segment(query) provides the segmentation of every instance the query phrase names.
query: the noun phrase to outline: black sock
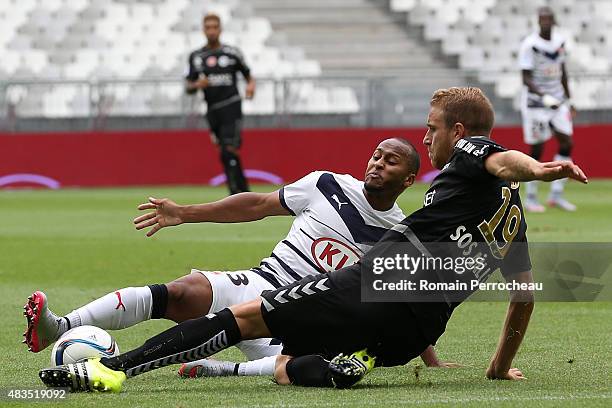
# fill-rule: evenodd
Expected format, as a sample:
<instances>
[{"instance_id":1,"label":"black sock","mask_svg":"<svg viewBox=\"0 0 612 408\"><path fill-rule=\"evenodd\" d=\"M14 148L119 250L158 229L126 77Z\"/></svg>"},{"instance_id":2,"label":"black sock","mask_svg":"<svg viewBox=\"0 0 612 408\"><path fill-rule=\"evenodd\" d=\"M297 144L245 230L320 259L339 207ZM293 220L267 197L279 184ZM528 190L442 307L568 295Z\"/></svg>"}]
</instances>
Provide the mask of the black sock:
<instances>
[{"instance_id":1,"label":"black sock","mask_svg":"<svg viewBox=\"0 0 612 408\"><path fill-rule=\"evenodd\" d=\"M539 161L542 155L544 146L541 142L540 144L536 144L532 145L531 146L530 156L534 159Z\"/></svg>"},{"instance_id":2,"label":"black sock","mask_svg":"<svg viewBox=\"0 0 612 408\"><path fill-rule=\"evenodd\" d=\"M244 174L239 156L235 153L226 149L222 149L221 154L221 160L223 164L229 190L231 194L249 191L247 182Z\"/></svg>"},{"instance_id":3,"label":"black sock","mask_svg":"<svg viewBox=\"0 0 612 408\"><path fill-rule=\"evenodd\" d=\"M292 384L295 385L311 387L333 387L334 385L331 378L331 373L329 369L329 361L318 355L307 355L294 358L288 361L286 365L286 372Z\"/></svg>"},{"instance_id":4,"label":"black sock","mask_svg":"<svg viewBox=\"0 0 612 408\"><path fill-rule=\"evenodd\" d=\"M168 290L166 284L154 284L148 286L151 291L152 295L152 304L151 319L160 319L165 317L167 307L168 299Z\"/></svg>"},{"instance_id":5,"label":"black sock","mask_svg":"<svg viewBox=\"0 0 612 408\"><path fill-rule=\"evenodd\" d=\"M571 156L572 147L563 147L563 148L559 148L558 154L562 156L569 157Z\"/></svg>"},{"instance_id":6,"label":"black sock","mask_svg":"<svg viewBox=\"0 0 612 408\"><path fill-rule=\"evenodd\" d=\"M240 330L231 311L226 308L215 314L210 314L200 318L188 320L177 325L147 340L142 346L113 358L102 358L101 363L114 370L124 371L128 377L133 376L165 366L178 363L194 361L207 357L235 344L241 340Z\"/></svg>"}]
</instances>

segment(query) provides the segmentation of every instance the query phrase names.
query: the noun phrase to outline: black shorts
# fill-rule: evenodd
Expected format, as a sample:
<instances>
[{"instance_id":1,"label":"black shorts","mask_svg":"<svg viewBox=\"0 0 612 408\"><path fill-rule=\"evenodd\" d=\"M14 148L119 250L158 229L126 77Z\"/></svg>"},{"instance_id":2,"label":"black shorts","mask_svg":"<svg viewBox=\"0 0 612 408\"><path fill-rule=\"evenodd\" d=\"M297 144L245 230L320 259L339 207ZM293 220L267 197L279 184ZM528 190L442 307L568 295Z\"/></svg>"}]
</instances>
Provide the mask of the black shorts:
<instances>
[{"instance_id":1,"label":"black shorts","mask_svg":"<svg viewBox=\"0 0 612 408\"><path fill-rule=\"evenodd\" d=\"M210 111L207 114L207 118L211 132L213 133L217 144L221 146L230 146L238 149L241 145L241 127L242 117L240 105L239 101L231 105Z\"/></svg>"},{"instance_id":2,"label":"black shorts","mask_svg":"<svg viewBox=\"0 0 612 408\"><path fill-rule=\"evenodd\" d=\"M413 313L405 303L369 303L361 302L361 283L360 264L329 273L307 277L291 285L262 293L262 315L273 337L280 339L284 344L283 354L295 356L314 354L320 354L329 358L341 353L350 353L366 348L377 357L377 365L391 366L404 364L421 354L429 344L420 331Z\"/></svg>"}]
</instances>

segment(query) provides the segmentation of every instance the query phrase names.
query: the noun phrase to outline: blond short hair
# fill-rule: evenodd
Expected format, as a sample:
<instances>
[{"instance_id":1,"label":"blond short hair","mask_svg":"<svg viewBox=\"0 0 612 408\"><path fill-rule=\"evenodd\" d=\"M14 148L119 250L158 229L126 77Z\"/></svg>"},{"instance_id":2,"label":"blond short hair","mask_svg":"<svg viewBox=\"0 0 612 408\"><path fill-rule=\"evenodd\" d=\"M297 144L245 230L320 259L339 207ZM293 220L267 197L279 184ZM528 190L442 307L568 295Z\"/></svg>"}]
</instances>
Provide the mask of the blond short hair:
<instances>
[{"instance_id":1,"label":"blond short hair","mask_svg":"<svg viewBox=\"0 0 612 408\"><path fill-rule=\"evenodd\" d=\"M456 123L462 123L466 131L466 136L475 136L477 135L488 136L493 128L494 122L494 112L492 104L480 89L475 87L453 87L446 89L438 89L433 95L429 106L440 108L443 111L445 124L448 129Z\"/></svg>"}]
</instances>

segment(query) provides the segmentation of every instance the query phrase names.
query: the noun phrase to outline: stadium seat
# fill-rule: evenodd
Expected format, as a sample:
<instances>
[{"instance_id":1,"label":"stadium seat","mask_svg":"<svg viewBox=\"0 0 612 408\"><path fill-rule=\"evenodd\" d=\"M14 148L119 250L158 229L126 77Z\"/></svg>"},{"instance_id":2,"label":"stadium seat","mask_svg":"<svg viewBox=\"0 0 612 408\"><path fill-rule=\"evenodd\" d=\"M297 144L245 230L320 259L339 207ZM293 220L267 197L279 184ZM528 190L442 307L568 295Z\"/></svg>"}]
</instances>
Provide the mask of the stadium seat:
<instances>
[{"instance_id":1,"label":"stadium seat","mask_svg":"<svg viewBox=\"0 0 612 408\"><path fill-rule=\"evenodd\" d=\"M483 67L484 61L484 52L482 48L476 47L469 47L461 53L459 62L459 66L463 69L468 70L477 70Z\"/></svg>"},{"instance_id":2,"label":"stadium seat","mask_svg":"<svg viewBox=\"0 0 612 408\"><path fill-rule=\"evenodd\" d=\"M467 49L468 45L468 41L467 36L463 31L454 31L442 40L442 49L445 54L450 55L455 55L460 54Z\"/></svg>"},{"instance_id":3,"label":"stadium seat","mask_svg":"<svg viewBox=\"0 0 612 408\"><path fill-rule=\"evenodd\" d=\"M426 20L423 33L426 40L432 41L437 40L441 40L449 36L448 30L448 26L454 22L450 21L445 21L441 22L437 20ZM440 18L439 14L437 18Z\"/></svg>"},{"instance_id":4,"label":"stadium seat","mask_svg":"<svg viewBox=\"0 0 612 408\"><path fill-rule=\"evenodd\" d=\"M205 43L202 33L202 15L207 12L215 12L220 15L224 26L222 41L241 47L256 77L272 77L282 80L286 78L313 78L323 74L323 66L317 56L311 56L302 48L294 46L284 33L276 34L269 16L255 14L256 7L246 0L6 0L0 4L0 70L4 75L36 80L59 79L74 80L131 79L141 81L151 77L169 76L179 80L182 95L182 80L189 52ZM313 95L301 94L302 111L311 112L339 109L345 112L353 112L356 105L356 97L349 88L326 83L309 88ZM467 8L472 5L473 12L470 16L484 10L472 0L449 1L445 0L394 2L406 11L416 7L426 8L428 17L436 14L445 21L452 22L464 15ZM36 111L55 117L67 115L84 99L82 92L72 95L54 91L45 97L45 106L39 106L28 99L23 100L21 111L32 113ZM173 111L164 108L162 104L177 100L160 93L153 92L144 97L131 96L139 113ZM252 112L265 113L275 108L276 97L270 88L264 88L257 105L253 104ZM111 99L115 101L108 112L124 112L127 108L128 94L120 98L113 94ZM35 50L39 59L33 67L28 66L18 55ZM423 65L430 61L425 54L414 59ZM88 108L80 110L79 115L88 112ZM402 63L394 60L393 64L402 67ZM394 45L392 39L387 48L391 49ZM385 27L389 32L394 27ZM441 39L443 32L436 36ZM52 101L60 101L54 106Z\"/></svg>"},{"instance_id":5,"label":"stadium seat","mask_svg":"<svg viewBox=\"0 0 612 408\"><path fill-rule=\"evenodd\" d=\"M390 3L390 7L393 11L400 12L409 12L416 4L418 0L391 0Z\"/></svg>"},{"instance_id":6,"label":"stadium seat","mask_svg":"<svg viewBox=\"0 0 612 408\"><path fill-rule=\"evenodd\" d=\"M607 75L611 74L612 46L612 2L599 0L551 0L467 0L451 1L445 0L404 2L399 0L390 2L390 8L396 12L408 13L408 24L423 28L423 37L428 41L441 41L441 50L445 55L458 56L458 67L470 73L475 73L481 82L494 84L496 94L502 97L516 99L512 92L520 92L520 81L517 76L517 58L521 40L527 35L537 29L536 13L539 6L551 5L556 13L557 22L561 25L555 28L569 38L567 46L569 55L566 65L571 77L583 75L604 75L593 79L598 84L603 84ZM596 106L595 102L603 98L593 96L597 89L586 86L578 92L577 106L584 109Z\"/></svg>"}]
</instances>

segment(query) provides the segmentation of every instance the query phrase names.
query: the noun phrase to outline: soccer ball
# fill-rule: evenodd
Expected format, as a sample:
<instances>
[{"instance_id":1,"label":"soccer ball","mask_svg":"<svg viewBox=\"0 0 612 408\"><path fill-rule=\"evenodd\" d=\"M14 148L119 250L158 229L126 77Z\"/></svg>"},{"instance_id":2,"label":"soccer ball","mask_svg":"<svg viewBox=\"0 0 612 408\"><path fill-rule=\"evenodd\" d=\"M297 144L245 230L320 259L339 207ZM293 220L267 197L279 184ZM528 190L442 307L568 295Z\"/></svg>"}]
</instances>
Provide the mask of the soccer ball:
<instances>
[{"instance_id":1,"label":"soccer ball","mask_svg":"<svg viewBox=\"0 0 612 408\"><path fill-rule=\"evenodd\" d=\"M73 363L89 358L96 357L113 357L120 354L118 345L112 336L103 329L93 326L81 326L70 330L63 334L57 341L52 349L51 358L51 365L54 366Z\"/></svg>"}]
</instances>

